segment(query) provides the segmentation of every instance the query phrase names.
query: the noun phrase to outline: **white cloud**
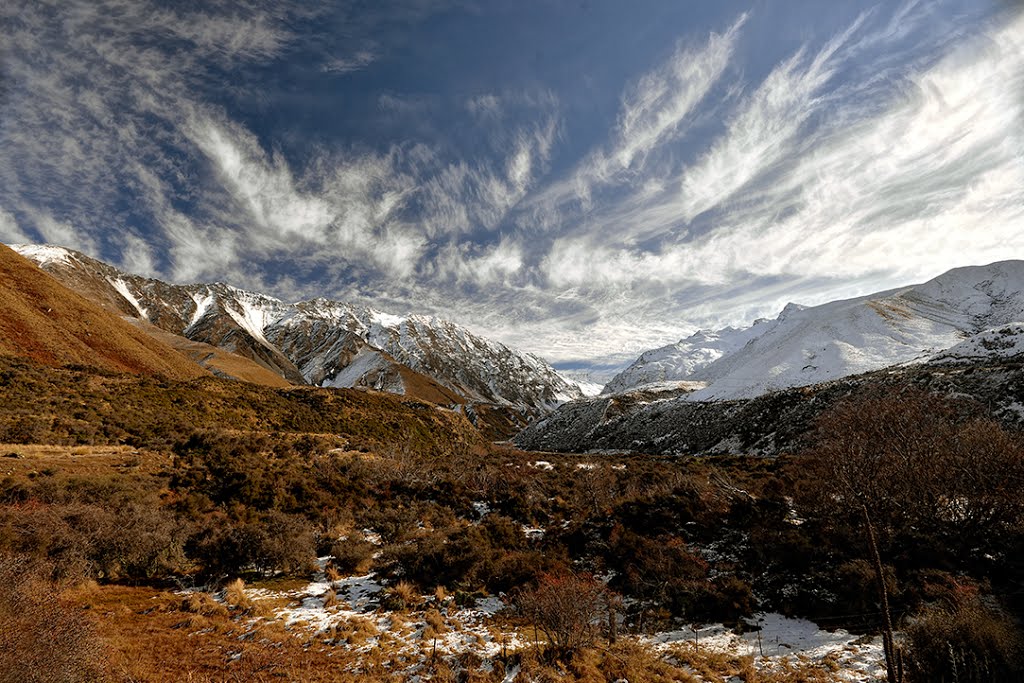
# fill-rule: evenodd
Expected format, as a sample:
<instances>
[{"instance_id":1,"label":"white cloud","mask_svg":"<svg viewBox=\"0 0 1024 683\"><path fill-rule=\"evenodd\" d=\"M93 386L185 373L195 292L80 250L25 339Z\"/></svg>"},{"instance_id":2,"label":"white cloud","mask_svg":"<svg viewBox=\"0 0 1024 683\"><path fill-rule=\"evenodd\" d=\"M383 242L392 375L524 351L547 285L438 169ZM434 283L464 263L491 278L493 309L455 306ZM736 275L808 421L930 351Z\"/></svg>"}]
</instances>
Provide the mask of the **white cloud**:
<instances>
[{"instance_id":1,"label":"white cloud","mask_svg":"<svg viewBox=\"0 0 1024 683\"><path fill-rule=\"evenodd\" d=\"M831 41L811 60L801 51L774 69L732 118L723 137L716 141L697 164L684 170L680 183L682 196L677 219L688 223L696 216L728 199L753 179L793 151L792 143L803 126L817 108L817 100L835 72L835 54L864 22L863 14L852 26Z\"/></svg>"},{"instance_id":2,"label":"white cloud","mask_svg":"<svg viewBox=\"0 0 1024 683\"><path fill-rule=\"evenodd\" d=\"M601 140L571 159L558 156L579 139L557 96L543 88L439 96L389 91L374 100L388 120L419 123L447 107L471 128L473 146L421 134L431 123L365 147L330 147L327 139L304 159L286 158L264 134L201 99L205 78L241 67L268 64L296 47L293 19L304 4L213 4L199 11L129 0L16 2L0 6L8 32L0 134L0 240L46 239L96 253L119 253L123 267L180 280L226 279L254 288L271 281L279 294L358 296L401 309L444 314L558 361L597 358L613 364L705 324L746 322L788 300L849 295L935 275L948 267L1024 254L1024 24L1019 16L988 27L928 24L942 9L912 0L898 8L879 6L821 44L818 40L766 69L767 77L745 82L744 40L770 23L758 14L732 17L717 30L679 44L669 58L632 81L620 95L618 116ZM319 62L322 77L368 68L386 47L355 38L349 51ZM293 265L293 276L264 275L270 262ZM328 273L320 283L302 279L307 265Z\"/></svg>"},{"instance_id":3,"label":"white cloud","mask_svg":"<svg viewBox=\"0 0 1024 683\"><path fill-rule=\"evenodd\" d=\"M648 158L666 144L684 136L697 108L721 79L730 63L743 26L748 20L748 14L741 14L723 34L712 32L701 46L681 43L670 58L629 86L623 96L617 125L608 144L589 153L569 177L548 187L533 202L542 206L544 212L557 214L562 204L579 202L588 207L595 191L605 184L629 185L636 181L648 163Z\"/></svg>"},{"instance_id":4,"label":"white cloud","mask_svg":"<svg viewBox=\"0 0 1024 683\"><path fill-rule=\"evenodd\" d=\"M32 241L24 231L19 226L13 214L1 208L0 209L0 243L13 244L30 243Z\"/></svg>"},{"instance_id":5,"label":"white cloud","mask_svg":"<svg viewBox=\"0 0 1024 683\"><path fill-rule=\"evenodd\" d=\"M363 70L377 59L377 55L373 51L362 50L348 57L338 57L327 60L321 67L321 71L337 74L344 74Z\"/></svg>"},{"instance_id":6,"label":"white cloud","mask_svg":"<svg viewBox=\"0 0 1024 683\"><path fill-rule=\"evenodd\" d=\"M691 116L695 108L722 76L731 59L741 29L748 19L748 14L742 14L724 34L712 33L705 44L698 50L682 47L660 68L644 76L634 85L623 99L616 144L602 161L616 163L621 170L643 163L643 158L654 149L680 133L681 124Z\"/></svg>"}]
</instances>

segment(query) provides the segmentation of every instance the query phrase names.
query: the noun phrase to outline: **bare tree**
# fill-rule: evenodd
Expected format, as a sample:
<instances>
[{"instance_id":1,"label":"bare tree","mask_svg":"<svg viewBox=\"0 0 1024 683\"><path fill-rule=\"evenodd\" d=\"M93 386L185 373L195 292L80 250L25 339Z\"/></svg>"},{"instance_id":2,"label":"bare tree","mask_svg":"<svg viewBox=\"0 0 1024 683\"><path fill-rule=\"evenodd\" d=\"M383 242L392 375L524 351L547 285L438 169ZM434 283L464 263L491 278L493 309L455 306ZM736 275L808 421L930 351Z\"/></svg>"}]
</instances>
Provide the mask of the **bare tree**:
<instances>
[{"instance_id":1,"label":"bare tree","mask_svg":"<svg viewBox=\"0 0 1024 683\"><path fill-rule=\"evenodd\" d=\"M898 392L878 393L840 404L818 419L816 446L811 450L816 462L812 476L816 488L811 499L821 516L861 520L865 541L875 570L882 612L888 679L892 683L902 680L902 660L894 642L880 547L884 540L891 548L902 538L928 536L949 540L955 538L977 544L996 541L1002 532L1019 522L1024 511L1024 448L997 424L970 414L946 399L914 388Z\"/></svg>"}]
</instances>

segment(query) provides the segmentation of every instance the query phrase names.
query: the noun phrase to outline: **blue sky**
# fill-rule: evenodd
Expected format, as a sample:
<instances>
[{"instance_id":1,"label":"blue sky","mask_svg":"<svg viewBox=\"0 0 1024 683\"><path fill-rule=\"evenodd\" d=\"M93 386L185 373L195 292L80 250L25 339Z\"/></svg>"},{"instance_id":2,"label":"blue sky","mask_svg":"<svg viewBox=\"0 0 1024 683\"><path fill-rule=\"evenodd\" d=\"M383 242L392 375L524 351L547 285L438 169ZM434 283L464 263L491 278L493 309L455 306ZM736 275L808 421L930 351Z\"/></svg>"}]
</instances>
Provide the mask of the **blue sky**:
<instances>
[{"instance_id":1,"label":"blue sky","mask_svg":"<svg viewBox=\"0 0 1024 683\"><path fill-rule=\"evenodd\" d=\"M62 243L143 274L180 282L222 280L292 300L324 295L393 311L439 314L568 368L591 369L598 380L645 349L669 343L702 327L745 324L776 312L788 301L815 303L927 279L951 267L1024 257L1024 16L1012 2L770 2L464 1L356 2L147 2L143 0L12 0L0 8L4 36L0 93L0 241Z\"/></svg>"}]
</instances>

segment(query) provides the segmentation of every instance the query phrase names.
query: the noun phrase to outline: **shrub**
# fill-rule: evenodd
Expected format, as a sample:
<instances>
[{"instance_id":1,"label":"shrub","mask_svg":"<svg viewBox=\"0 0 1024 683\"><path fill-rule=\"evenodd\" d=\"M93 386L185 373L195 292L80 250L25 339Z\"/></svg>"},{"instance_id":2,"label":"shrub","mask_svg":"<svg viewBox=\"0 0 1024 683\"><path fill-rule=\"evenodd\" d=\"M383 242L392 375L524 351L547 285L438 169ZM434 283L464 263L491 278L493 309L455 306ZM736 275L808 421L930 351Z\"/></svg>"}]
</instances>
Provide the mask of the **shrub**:
<instances>
[{"instance_id":1,"label":"shrub","mask_svg":"<svg viewBox=\"0 0 1024 683\"><path fill-rule=\"evenodd\" d=\"M562 573L543 575L536 587L520 591L516 596L515 603L521 614L543 633L554 648L558 656L565 656L594 644L599 634L602 619L606 614L609 595L604 584L590 576Z\"/></svg>"},{"instance_id":2,"label":"shrub","mask_svg":"<svg viewBox=\"0 0 1024 683\"><path fill-rule=\"evenodd\" d=\"M0 683L28 683L58 681L71 683L99 680L102 676L100 663L102 652L91 622L83 612L67 604L57 593L55 586L46 579L43 570L28 559L7 556L0 558L0 638Z\"/></svg>"},{"instance_id":3,"label":"shrub","mask_svg":"<svg viewBox=\"0 0 1024 683\"><path fill-rule=\"evenodd\" d=\"M1024 677L1024 639L1017 625L1005 616L975 600L951 608L931 609L912 621L905 630L907 641L907 671L913 681L933 683L981 683L989 681L1003 681L1020 680Z\"/></svg>"},{"instance_id":4,"label":"shrub","mask_svg":"<svg viewBox=\"0 0 1024 683\"><path fill-rule=\"evenodd\" d=\"M343 540L338 540L330 548L330 553L333 557L332 563L334 568L343 575L352 575L367 571L377 549L374 545L365 540L360 536L351 536Z\"/></svg>"}]
</instances>

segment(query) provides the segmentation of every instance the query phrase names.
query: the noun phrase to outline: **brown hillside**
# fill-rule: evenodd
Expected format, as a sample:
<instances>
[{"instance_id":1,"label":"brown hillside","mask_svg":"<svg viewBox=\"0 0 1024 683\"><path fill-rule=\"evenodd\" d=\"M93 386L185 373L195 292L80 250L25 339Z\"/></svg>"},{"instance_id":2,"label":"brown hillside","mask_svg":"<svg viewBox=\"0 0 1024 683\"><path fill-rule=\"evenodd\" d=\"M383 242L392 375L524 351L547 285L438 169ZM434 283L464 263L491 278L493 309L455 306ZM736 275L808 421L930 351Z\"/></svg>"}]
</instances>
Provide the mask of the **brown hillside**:
<instances>
[{"instance_id":1,"label":"brown hillside","mask_svg":"<svg viewBox=\"0 0 1024 683\"><path fill-rule=\"evenodd\" d=\"M189 379L207 374L204 370L176 351L154 339L62 285L31 262L4 245L0 245L0 354L22 357L55 366L77 364L137 374L157 374L177 379Z\"/></svg>"},{"instance_id":2,"label":"brown hillside","mask_svg":"<svg viewBox=\"0 0 1024 683\"><path fill-rule=\"evenodd\" d=\"M146 321L136 318L126 318L128 322L145 333L181 353L216 376L269 386L281 388L293 386L287 379L252 360L221 348L202 342L193 340L164 330Z\"/></svg>"}]
</instances>

